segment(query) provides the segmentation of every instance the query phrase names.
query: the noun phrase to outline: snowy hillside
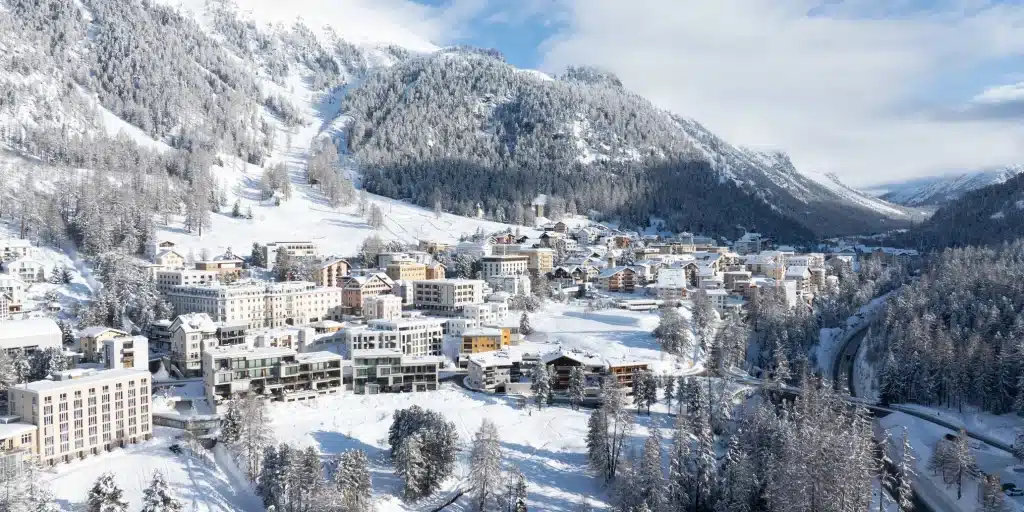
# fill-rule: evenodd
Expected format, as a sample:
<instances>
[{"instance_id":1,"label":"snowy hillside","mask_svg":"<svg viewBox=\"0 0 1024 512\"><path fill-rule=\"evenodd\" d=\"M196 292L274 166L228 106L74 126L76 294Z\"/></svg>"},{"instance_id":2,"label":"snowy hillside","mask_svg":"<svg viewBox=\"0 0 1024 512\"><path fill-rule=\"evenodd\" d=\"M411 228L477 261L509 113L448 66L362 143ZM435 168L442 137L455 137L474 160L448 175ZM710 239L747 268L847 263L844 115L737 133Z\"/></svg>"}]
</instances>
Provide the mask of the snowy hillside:
<instances>
[{"instance_id":1,"label":"snowy hillside","mask_svg":"<svg viewBox=\"0 0 1024 512\"><path fill-rule=\"evenodd\" d=\"M1002 168L942 176L920 178L906 181L883 184L872 187L868 190L885 201L910 206L939 206L961 197L968 192L991 185L1003 183L1011 178L1024 172L1024 165L1015 165Z\"/></svg>"}]
</instances>

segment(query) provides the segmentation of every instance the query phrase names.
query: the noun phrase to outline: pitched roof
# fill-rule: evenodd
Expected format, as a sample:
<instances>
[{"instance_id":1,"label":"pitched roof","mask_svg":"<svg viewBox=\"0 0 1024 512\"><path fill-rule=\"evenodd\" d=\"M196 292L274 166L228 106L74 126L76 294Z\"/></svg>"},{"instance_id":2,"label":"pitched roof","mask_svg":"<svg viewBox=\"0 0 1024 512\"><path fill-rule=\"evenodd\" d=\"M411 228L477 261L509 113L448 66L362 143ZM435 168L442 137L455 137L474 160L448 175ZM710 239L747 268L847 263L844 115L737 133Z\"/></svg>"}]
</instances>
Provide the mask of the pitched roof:
<instances>
[{"instance_id":1,"label":"pitched roof","mask_svg":"<svg viewBox=\"0 0 1024 512\"><path fill-rule=\"evenodd\" d=\"M599 274L598 278L608 278L613 276L621 272L628 270L632 271L633 270L626 266L616 266L604 270Z\"/></svg>"}]
</instances>

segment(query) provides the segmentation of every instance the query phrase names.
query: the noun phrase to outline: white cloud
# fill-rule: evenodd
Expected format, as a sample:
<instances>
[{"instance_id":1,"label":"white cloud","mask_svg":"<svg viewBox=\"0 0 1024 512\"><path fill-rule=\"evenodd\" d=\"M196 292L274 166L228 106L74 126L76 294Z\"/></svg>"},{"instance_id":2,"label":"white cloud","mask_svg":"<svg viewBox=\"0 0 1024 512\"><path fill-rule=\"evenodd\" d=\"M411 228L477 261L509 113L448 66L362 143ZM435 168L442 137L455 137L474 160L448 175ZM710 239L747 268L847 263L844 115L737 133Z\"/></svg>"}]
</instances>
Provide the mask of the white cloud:
<instances>
[{"instance_id":1,"label":"white cloud","mask_svg":"<svg viewBox=\"0 0 1024 512\"><path fill-rule=\"evenodd\" d=\"M1018 83L991 87L972 98L972 102L988 104L1010 102L1024 101L1024 81Z\"/></svg>"},{"instance_id":2,"label":"white cloud","mask_svg":"<svg viewBox=\"0 0 1024 512\"><path fill-rule=\"evenodd\" d=\"M595 64L616 72L629 87L663 107L698 120L733 143L787 150L799 167L836 173L851 184L864 184L949 170L1024 162L1024 126L989 117L953 118L913 108L922 89L935 88L947 73L962 73L984 60L1024 54L1019 28L1024 21L1024 6L990 5L982 0L946 0L923 12L914 12L909 2L858 0L823 5L805 0L570 0L569 28L546 43L544 70L555 71L568 64Z\"/></svg>"}]
</instances>

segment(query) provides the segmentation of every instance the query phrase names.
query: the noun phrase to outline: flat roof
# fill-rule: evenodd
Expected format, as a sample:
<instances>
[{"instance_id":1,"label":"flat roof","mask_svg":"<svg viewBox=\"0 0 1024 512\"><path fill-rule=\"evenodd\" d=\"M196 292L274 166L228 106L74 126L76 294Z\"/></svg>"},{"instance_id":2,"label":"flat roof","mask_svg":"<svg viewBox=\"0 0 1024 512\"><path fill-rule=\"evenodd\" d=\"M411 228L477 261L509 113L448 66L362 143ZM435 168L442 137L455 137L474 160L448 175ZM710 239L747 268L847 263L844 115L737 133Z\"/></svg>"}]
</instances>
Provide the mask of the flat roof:
<instances>
[{"instance_id":1,"label":"flat roof","mask_svg":"<svg viewBox=\"0 0 1024 512\"><path fill-rule=\"evenodd\" d=\"M62 334L60 329L56 322L49 318L31 318L31 319L4 321L0 330L0 343L7 340L13 340L31 336L44 335L55 335L59 338Z\"/></svg>"},{"instance_id":2,"label":"flat roof","mask_svg":"<svg viewBox=\"0 0 1024 512\"><path fill-rule=\"evenodd\" d=\"M7 439L31 432L36 432L38 427L32 424L23 422L16 422L14 423L0 424L0 439Z\"/></svg>"},{"instance_id":3,"label":"flat roof","mask_svg":"<svg viewBox=\"0 0 1024 512\"><path fill-rule=\"evenodd\" d=\"M26 390L38 393L55 390L66 387L77 386L84 384L101 382L130 377L150 377L150 373L146 370L126 369L112 369L91 373L87 373L91 370L83 370L80 377L64 380L42 380L14 386L10 389ZM79 373L72 370L68 372Z\"/></svg>"},{"instance_id":4,"label":"flat roof","mask_svg":"<svg viewBox=\"0 0 1024 512\"><path fill-rule=\"evenodd\" d=\"M228 356L269 357L295 355L296 351L292 349L284 347L251 347L243 344L230 346L212 348L206 351L214 356Z\"/></svg>"},{"instance_id":5,"label":"flat roof","mask_svg":"<svg viewBox=\"0 0 1024 512\"><path fill-rule=\"evenodd\" d=\"M316 352L300 353L296 355L296 360L303 362L335 361L339 361L343 359L340 355L327 351L318 351Z\"/></svg>"},{"instance_id":6,"label":"flat roof","mask_svg":"<svg viewBox=\"0 0 1024 512\"><path fill-rule=\"evenodd\" d=\"M463 332L463 336L501 336L503 333L501 329L495 328L475 328L469 329Z\"/></svg>"},{"instance_id":7,"label":"flat roof","mask_svg":"<svg viewBox=\"0 0 1024 512\"><path fill-rule=\"evenodd\" d=\"M393 349L380 348L376 349L359 349L351 351L351 357L354 359L358 357L401 357L403 355L400 349Z\"/></svg>"}]
</instances>

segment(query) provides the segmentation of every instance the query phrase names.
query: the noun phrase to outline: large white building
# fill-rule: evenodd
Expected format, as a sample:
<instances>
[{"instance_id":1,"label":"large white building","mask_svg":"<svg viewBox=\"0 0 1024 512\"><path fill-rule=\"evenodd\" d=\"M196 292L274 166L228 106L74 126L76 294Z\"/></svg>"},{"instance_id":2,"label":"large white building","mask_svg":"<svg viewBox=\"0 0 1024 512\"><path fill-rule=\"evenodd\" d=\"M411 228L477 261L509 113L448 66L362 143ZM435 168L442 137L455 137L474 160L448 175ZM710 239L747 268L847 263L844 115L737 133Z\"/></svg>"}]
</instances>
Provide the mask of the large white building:
<instances>
[{"instance_id":1,"label":"large white building","mask_svg":"<svg viewBox=\"0 0 1024 512\"><path fill-rule=\"evenodd\" d=\"M497 255L486 256L481 259L481 277L486 280L491 277L500 276L512 276L526 274L528 269L529 257L525 255L513 254Z\"/></svg>"},{"instance_id":2,"label":"large white building","mask_svg":"<svg viewBox=\"0 0 1024 512\"><path fill-rule=\"evenodd\" d=\"M266 264L267 269L272 270L277 260L279 251L284 251L290 256L297 258L316 258L318 253L316 244L311 241L295 241L291 242L272 242L261 246L262 255Z\"/></svg>"},{"instance_id":3,"label":"large white building","mask_svg":"<svg viewBox=\"0 0 1024 512\"><path fill-rule=\"evenodd\" d=\"M5 274L0 274L0 294L6 294L10 300L9 306L20 305L24 297L24 293L27 287L26 283L17 276Z\"/></svg>"},{"instance_id":4,"label":"large white building","mask_svg":"<svg viewBox=\"0 0 1024 512\"><path fill-rule=\"evenodd\" d=\"M462 317L472 319L476 321L478 325L496 325L505 323L508 319L508 307L507 303L501 302L490 302L488 303L466 305L462 312Z\"/></svg>"},{"instance_id":5,"label":"large white building","mask_svg":"<svg viewBox=\"0 0 1024 512\"><path fill-rule=\"evenodd\" d=\"M106 369L129 369L148 370L149 355L148 348L148 339L144 336L120 336L109 339L103 340L103 361Z\"/></svg>"},{"instance_id":6,"label":"large white building","mask_svg":"<svg viewBox=\"0 0 1024 512\"><path fill-rule=\"evenodd\" d=\"M444 312L457 312L462 310L466 305L482 303L483 297L484 281L463 279L445 279L441 280L414 281L414 306L420 309Z\"/></svg>"},{"instance_id":7,"label":"large white building","mask_svg":"<svg viewBox=\"0 0 1024 512\"><path fill-rule=\"evenodd\" d=\"M364 297L362 309L364 317L368 320L378 319L389 320L400 318L402 314L403 297L395 295L384 294L380 295Z\"/></svg>"},{"instance_id":8,"label":"large white building","mask_svg":"<svg viewBox=\"0 0 1024 512\"><path fill-rule=\"evenodd\" d=\"M32 247L29 240L13 238L8 238L4 239L0 239L0 260L8 261L24 257L30 256L32 252Z\"/></svg>"},{"instance_id":9,"label":"large white building","mask_svg":"<svg viewBox=\"0 0 1024 512\"><path fill-rule=\"evenodd\" d=\"M8 262L4 264L8 274L17 276L26 283L38 283L47 281L47 269L43 264L28 257L23 257L16 260Z\"/></svg>"},{"instance_id":10,"label":"large white building","mask_svg":"<svg viewBox=\"0 0 1024 512\"><path fill-rule=\"evenodd\" d=\"M199 286L210 285L220 281L221 277L220 272L213 270L179 269L175 270L157 270L155 273L155 279L158 290L165 293L173 287L178 286Z\"/></svg>"},{"instance_id":11,"label":"large white building","mask_svg":"<svg viewBox=\"0 0 1024 512\"><path fill-rule=\"evenodd\" d=\"M343 363L342 356L329 352L297 353L294 349L279 347L259 347L234 346L216 348L203 353L203 377L206 396L216 410L217 405L238 395L249 393L280 401L300 401L314 398L319 395L339 393L342 389Z\"/></svg>"},{"instance_id":12,"label":"large white building","mask_svg":"<svg viewBox=\"0 0 1024 512\"><path fill-rule=\"evenodd\" d=\"M0 327L0 349L5 350L9 353L20 350L28 353L49 348L58 348L62 346L62 333L60 328L54 320L47 318L35 318L4 322Z\"/></svg>"},{"instance_id":13,"label":"large white building","mask_svg":"<svg viewBox=\"0 0 1024 512\"><path fill-rule=\"evenodd\" d=\"M10 412L37 426L38 430L36 440L40 461L47 466L82 458L128 444L148 440L152 436L150 375L148 371L123 369L101 371L89 370L72 370L56 374L53 380L43 380L16 386L8 390Z\"/></svg>"},{"instance_id":14,"label":"large white building","mask_svg":"<svg viewBox=\"0 0 1024 512\"><path fill-rule=\"evenodd\" d=\"M398 350L400 334L398 331L390 331L373 329L368 326L355 326L346 328L341 331L341 339L348 349L348 354L351 355L354 351L361 350L388 349Z\"/></svg>"},{"instance_id":15,"label":"large white building","mask_svg":"<svg viewBox=\"0 0 1024 512\"><path fill-rule=\"evenodd\" d=\"M411 356L402 354L400 350L386 349L377 349L373 350L362 350L352 353L353 367L353 391L357 394L374 394L382 392L412 392L437 390L438 386L438 372L445 358L439 356Z\"/></svg>"},{"instance_id":16,"label":"large white building","mask_svg":"<svg viewBox=\"0 0 1024 512\"><path fill-rule=\"evenodd\" d=\"M207 313L214 321L235 324L245 323L251 329L307 324L322 320L341 320L343 289L335 287L318 287L313 282L299 281L276 283L262 283L216 284L204 286L173 286L165 293L165 297L178 314L198 312Z\"/></svg>"},{"instance_id":17,"label":"large white building","mask_svg":"<svg viewBox=\"0 0 1024 512\"><path fill-rule=\"evenodd\" d=\"M400 318L391 320L373 320L368 322L368 326L373 330L397 332L399 336L398 341L398 347L403 354L416 356L435 355L440 355L442 351L444 331L442 325L443 321L439 319L421 318Z\"/></svg>"},{"instance_id":18,"label":"large white building","mask_svg":"<svg viewBox=\"0 0 1024 512\"><path fill-rule=\"evenodd\" d=\"M187 375L197 375L201 372L202 353L217 346L219 342L216 334L217 326L207 313L191 313L178 316L172 323L170 327L171 339L171 362L177 366L180 371Z\"/></svg>"}]
</instances>

